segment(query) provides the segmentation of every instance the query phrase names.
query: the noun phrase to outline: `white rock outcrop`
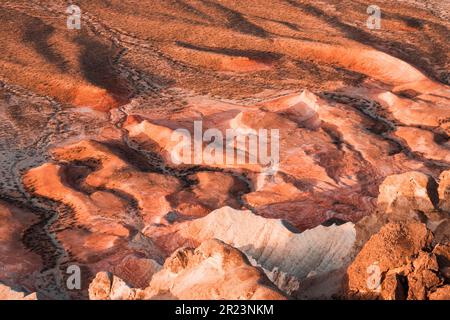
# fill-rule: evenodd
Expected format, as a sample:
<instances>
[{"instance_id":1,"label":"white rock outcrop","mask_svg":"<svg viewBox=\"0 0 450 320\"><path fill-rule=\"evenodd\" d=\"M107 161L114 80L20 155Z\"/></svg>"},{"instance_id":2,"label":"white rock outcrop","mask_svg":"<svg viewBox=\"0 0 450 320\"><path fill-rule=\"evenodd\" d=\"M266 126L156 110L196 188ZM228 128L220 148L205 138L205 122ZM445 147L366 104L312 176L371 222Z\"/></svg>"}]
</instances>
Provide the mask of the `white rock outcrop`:
<instances>
[{"instance_id":1,"label":"white rock outcrop","mask_svg":"<svg viewBox=\"0 0 450 320\"><path fill-rule=\"evenodd\" d=\"M210 239L216 238L242 251L254 262L263 268L270 279L278 285L283 291L296 295L296 281L298 281L300 295L309 297L307 292L302 292L302 283L310 282L314 278L322 277L331 272L347 267L351 260L356 237L356 231L353 223L346 223L338 226L334 225L327 227L321 226L299 233L294 231L281 220L264 218L256 215L249 211L236 210L229 207L224 207L212 212L207 216L189 223L184 229L180 230L181 236L201 242ZM333 290L329 290L327 294L334 294ZM313 297L325 297L320 294Z\"/></svg>"}]
</instances>

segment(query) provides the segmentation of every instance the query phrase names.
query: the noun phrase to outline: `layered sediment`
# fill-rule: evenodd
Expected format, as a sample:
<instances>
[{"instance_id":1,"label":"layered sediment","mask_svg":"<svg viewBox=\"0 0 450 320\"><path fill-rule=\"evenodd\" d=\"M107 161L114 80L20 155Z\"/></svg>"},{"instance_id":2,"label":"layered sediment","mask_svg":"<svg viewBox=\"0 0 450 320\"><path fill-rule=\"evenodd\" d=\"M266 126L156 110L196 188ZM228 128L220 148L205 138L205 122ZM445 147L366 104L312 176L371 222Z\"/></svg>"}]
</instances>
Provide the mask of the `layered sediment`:
<instances>
[{"instance_id":1,"label":"layered sediment","mask_svg":"<svg viewBox=\"0 0 450 320\"><path fill-rule=\"evenodd\" d=\"M0 1L0 31L4 44L0 65L0 299L19 299L33 297L47 299L330 299L448 299L448 265L450 197L450 125L448 5L441 1L377 1L382 13L382 29L370 29L366 26L368 1L266 1L238 2L229 0L213 1L77 1L81 11L80 29L67 29L67 1ZM72 291L67 285L72 265L81 271L81 288ZM258 150L250 148L252 139L262 139L264 133L269 160ZM227 139L227 132L240 134L246 141Z\"/></svg>"}]
</instances>

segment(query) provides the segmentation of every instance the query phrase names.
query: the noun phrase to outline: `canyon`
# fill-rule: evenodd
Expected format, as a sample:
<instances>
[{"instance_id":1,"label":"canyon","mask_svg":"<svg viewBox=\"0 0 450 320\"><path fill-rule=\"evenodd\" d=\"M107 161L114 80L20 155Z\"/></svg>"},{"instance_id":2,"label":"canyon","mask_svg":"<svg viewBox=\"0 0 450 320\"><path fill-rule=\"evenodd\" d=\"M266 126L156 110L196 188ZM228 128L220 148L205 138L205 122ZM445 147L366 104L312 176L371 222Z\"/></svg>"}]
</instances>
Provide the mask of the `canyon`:
<instances>
[{"instance_id":1,"label":"canyon","mask_svg":"<svg viewBox=\"0 0 450 320\"><path fill-rule=\"evenodd\" d=\"M23 300L132 300L201 299L252 300L321 299L450 300L450 41L449 5L446 1L286 0L263 1L201 0L131 0L87 1L0 0L2 50L0 65L0 299ZM381 29L367 28L369 5L377 5L382 11ZM80 29L67 29L68 5L80 6ZM72 265L80 269L80 288L68 288ZM229 143L228 131L243 136L244 143ZM179 143L179 132L190 139ZM225 161L230 151L237 161Z\"/></svg>"}]
</instances>

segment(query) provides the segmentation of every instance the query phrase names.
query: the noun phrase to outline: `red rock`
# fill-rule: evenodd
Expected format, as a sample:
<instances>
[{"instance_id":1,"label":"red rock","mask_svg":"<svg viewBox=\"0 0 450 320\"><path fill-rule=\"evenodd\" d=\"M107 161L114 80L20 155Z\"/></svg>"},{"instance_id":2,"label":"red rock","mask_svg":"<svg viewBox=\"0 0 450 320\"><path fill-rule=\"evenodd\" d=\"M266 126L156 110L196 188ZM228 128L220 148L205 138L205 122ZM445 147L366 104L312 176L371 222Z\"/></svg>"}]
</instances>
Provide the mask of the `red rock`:
<instances>
[{"instance_id":1,"label":"red rock","mask_svg":"<svg viewBox=\"0 0 450 320\"><path fill-rule=\"evenodd\" d=\"M192 300L204 299L225 300L247 299L267 300L282 300L286 298L266 277L261 270L251 266L247 259L240 251L217 240L211 240L203 243L196 249L185 248L176 251L164 264L163 269L154 275L149 286L143 290L131 288L119 278L103 272L98 274L89 287L90 299L110 300L109 299L131 300L172 298Z\"/></svg>"},{"instance_id":2,"label":"red rock","mask_svg":"<svg viewBox=\"0 0 450 320\"><path fill-rule=\"evenodd\" d=\"M113 268L112 272L118 277L125 280L127 283L136 288L146 288L149 284L153 275L161 269L161 265L156 262L155 260L143 258L133 255L131 255L124 258L118 265Z\"/></svg>"},{"instance_id":3,"label":"red rock","mask_svg":"<svg viewBox=\"0 0 450 320\"><path fill-rule=\"evenodd\" d=\"M429 299L432 300L450 300L450 285L446 285L437 289L433 292L429 294Z\"/></svg>"},{"instance_id":4,"label":"red rock","mask_svg":"<svg viewBox=\"0 0 450 320\"><path fill-rule=\"evenodd\" d=\"M430 252L432 245L432 235L425 225L417 222L412 222L407 224L393 223L386 224L377 234L372 236L359 253L347 271L348 281L348 296L352 298L404 299L423 300L433 297L433 292L441 292L446 277L444 269L448 262L447 258L450 253L447 246L437 246Z\"/></svg>"},{"instance_id":5,"label":"red rock","mask_svg":"<svg viewBox=\"0 0 450 320\"><path fill-rule=\"evenodd\" d=\"M178 235L185 239L198 243L213 239L218 239L240 250L248 256L254 264L263 267L270 279L279 286L279 288L290 294L312 298L331 298L332 294L340 290L339 284L332 283L331 278L339 279L342 275L337 271L347 267L351 260L356 236L353 224L349 223L338 226L334 225L328 227L320 226L298 234L282 221L260 217L248 211L233 210L227 206L211 213L206 217L181 225ZM314 279L321 279L320 282L329 289L315 292L313 287L306 288L306 283L310 283ZM336 248L330 256L329 246ZM284 259L287 255L290 259Z\"/></svg>"},{"instance_id":6,"label":"red rock","mask_svg":"<svg viewBox=\"0 0 450 320\"><path fill-rule=\"evenodd\" d=\"M154 276L149 287L145 290L160 295L166 291L181 299L228 299L286 299L283 295L271 284L262 271L251 266L246 257L239 251L217 240L211 240L203 243L196 249L183 249L176 252L165 262L163 270Z\"/></svg>"},{"instance_id":7,"label":"red rock","mask_svg":"<svg viewBox=\"0 0 450 320\"><path fill-rule=\"evenodd\" d=\"M172 177L154 173L147 173L141 172L113 153L106 146L94 141L81 141L83 142L54 150L55 157L61 161L88 161L93 159L99 162L101 166L88 175L85 180L86 184L95 188L103 188L120 191L131 196L136 199L141 209L145 223L159 223L164 215L171 210L171 206L165 197L176 191L179 187L178 181Z\"/></svg>"},{"instance_id":8,"label":"red rock","mask_svg":"<svg viewBox=\"0 0 450 320\"><path fill-rule=\"evenodd\" d=\"M42 261L38 254L32 252L25 245L23 240L24 234L31 226L39 221L38 216L34 213L27 210L17 208L0 200L0 281L7 284L24 286L31 289L34 288L34 274L40 271L42 267ZM34 242L32 245L36 245Z\"/></svg>"},{"instance_id":9,"label":"red rock","mask_svg":"<svg viewBox=\"0 0 450 320\"><path fill-rule=\"evenodd\" d=\"M390 176L386 178L380 186L380 193L378 199L378 206L385 212L387 217L394 220L401 218L414 217L417 212L429 213L435 210L435 206L436 184L432 178L420 172L408 172L403 174Z\"/></svg>"},{"instance_id":10,"label":"red rock","mask_svg":"<svg viewBox=\"0 0 450 320\"><path fill-rule=\"evenodd\" d=\"M440 201L439 206L442 210L450 212L450 170L442 172L439 178L439 186L438 190L439 194L439 199Z\"/></svg>"},{"instance_id":11,"label":"red rock","mask_svg":"<svg viewBox=\"0 0 450 320\"><path fill-rule=\"evenodd\" d=\"M395 135L400 138L403 139L412 151L423 155L427 159L445 162L450 162L450 150L445 146L440 145L434 141L434 133L430 131L425 130L411 127L400 127L395 131Z\"/></svg>"},{"instance_id":12,"label":"red rock","mask_svg":"<svg viewBox=\"0 0 450 320\"><path fill-rule=\"evenodd\" d=\"M382 10L382 28L370 31L365 24L367 13L350 1L243 1L227 0L189 1L77 1L82 11L81 30L71 30L59 17L65 16L67 1L14 1L1 1L0 10L2 49L0 64L0 198L8 202L6 212L0 203L0 280L10 287L51 298L87 298L87 284L101 271L94 297L105 299L178 298L199 287L199 297L234 297L254 294L259 270L241 261L248 279L243 288L235 275L213 281L215 275L193 250L178 251L194 261L177 275L172 289L145 291L161 263L182 246L194 247L217 237L246 254L279 289L298 299L341 297L343 275L356 254L379 257L386 264L380 292L365 292L362 296L386 299L422 299L445 296L449 270L447 251L450 233L448 186L450 119L448 61L447 1L431 0L376 1ZM201 121L202 133L232 130L250 141L262 130L274 130L268 141L271 151L279 147L279 160L249 162L256 154L241 144L227 146L244 161L223 162L220 133L212 145L207 137L192 137ZM82 290L67 290L64 284L68 264L82 267ZM435 237L425 249L414 242L431 231ZM180 144L172 138L181 129L193 138ZM206 269L210 282L202 283L196 273ZM225 262L213 270L236 271ZM214 151L204 154L194 144ZM222 254L224 249L225 245L211 248ZM422 227L410 230L419 221L426 224ZM441 175L438 190L433 180ZM364 280L356 279L357 291ZM355 265L366 267L357 257Z\"/></svg>"},{"instance_id":13,"label":"red rock","mask_svg":"<svg viewBox=\"0 0 450 320\"><path fill-rule=\"evenodd\" d=\"M226 206L238 208L241 207L237 198L239 193L244 193L246 188L244 182L240 181L236 178L224 173L218 172L201 172L188 176L188 179L196 183L189 190L185 190L169 197L169 200L173 205L176 211L187 216L197 216L201 217L206 215L212 210Z\"/></svg>"},{"instance_id":14,"label":"red rock","mask_svg":"<svg viewBox=\"0 0 450 320\"><path fill-rule=\"evenodd\" d=\"M380 292L380 298L383 300L406 300L406 295L404 285L402 282L402 277L397 274L387 274L385 278L381 285Z\"/></svg>"},{"instance_id":15,"label":"red rock","mask_svg":"<svg viewBox=\"0 0 450 320\"><path fill-rule=\"evenodd\" d=\"M4 285L4 284L0 283L0 300L37 300L37 298L36 293L27 294L23 292L19 291L17 291L11 288Z\"/></svg>"}]
</instances>

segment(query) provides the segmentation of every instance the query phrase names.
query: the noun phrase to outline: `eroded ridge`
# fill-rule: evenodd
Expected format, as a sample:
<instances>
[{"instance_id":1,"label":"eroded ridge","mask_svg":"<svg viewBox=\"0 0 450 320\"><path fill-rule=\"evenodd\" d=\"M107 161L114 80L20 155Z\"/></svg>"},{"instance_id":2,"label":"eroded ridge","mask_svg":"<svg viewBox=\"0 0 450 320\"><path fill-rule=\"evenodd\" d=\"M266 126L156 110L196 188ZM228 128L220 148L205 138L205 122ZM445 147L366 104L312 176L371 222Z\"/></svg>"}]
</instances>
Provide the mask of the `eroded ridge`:
<instances>
[{"instance_id":1,"label":"eroded ridge","mask_svg":"<svg viewBox=\"0 0 450 320\"><path fill-rule=\"evenodd\" d=\"M138 1L132 0L76 1L81 10L80 29L67 28L67 1L18 0L0 2L0 34L4 40L0 71L0 298L101 299L272 299L297 298L449 299L448 278L450 131L449 43L448 3L444 1L377 1L382 13L381 29L371 29L366 25L368 1L309 1L288 0L240 2L229 0ZM67 289L68 267L80 267L82 287L78 290ZM263 134L272 159L248 147L255 137L260 140ZM230 144L226 131L240 134L247 142ZM181 143L175 138L180 131L189 137ZM382 278L368 280L368 273ZM232 151L232 162L225 158Z\"/></svg>"}]
</instances>

